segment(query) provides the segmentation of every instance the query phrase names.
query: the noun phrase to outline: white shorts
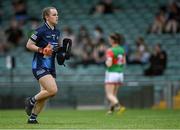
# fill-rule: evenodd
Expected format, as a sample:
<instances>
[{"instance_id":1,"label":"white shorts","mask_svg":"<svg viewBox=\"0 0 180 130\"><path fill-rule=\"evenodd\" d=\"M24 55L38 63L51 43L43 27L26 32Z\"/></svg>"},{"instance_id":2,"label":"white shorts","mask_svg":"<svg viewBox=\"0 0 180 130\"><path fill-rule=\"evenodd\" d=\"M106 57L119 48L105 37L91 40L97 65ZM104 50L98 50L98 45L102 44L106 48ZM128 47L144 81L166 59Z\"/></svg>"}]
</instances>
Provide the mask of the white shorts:
<instances>
[{"instance_id":1,"label":"white shorts","mask_svg":"<svg viewBox=\"0 0 180 130\"><path fill-rule=\"evenodd\" d=\"M105 83L108 84L108 83L113 84L122 84L124 80L124 76L123 73L114 72L110 72L106 71L105 76Z\"/></svg>"}]
</instances>

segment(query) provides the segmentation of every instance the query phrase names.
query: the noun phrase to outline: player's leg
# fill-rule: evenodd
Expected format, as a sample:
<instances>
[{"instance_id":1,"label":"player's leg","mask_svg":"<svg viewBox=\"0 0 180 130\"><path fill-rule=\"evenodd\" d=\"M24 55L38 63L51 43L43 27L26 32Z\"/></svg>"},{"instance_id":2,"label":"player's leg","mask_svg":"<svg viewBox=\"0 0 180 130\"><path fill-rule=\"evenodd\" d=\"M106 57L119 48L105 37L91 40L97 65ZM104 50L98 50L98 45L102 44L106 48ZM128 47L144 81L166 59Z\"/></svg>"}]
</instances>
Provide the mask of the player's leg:
<instances>
[{"instance_id":1,"label":"player's leg","mask_svg":"<svg viewBox=\"0 0 180 130\"><path fill-rule=\"evenodd\" d=\"M116 82L113 93L116 98L117 98L118 102L119 104L119 101L117 95L119 90L119 86L120 88L122 84L124 79L123 74L124 73L119 73L118 75L117 73Z\"/></svg>"},{"instance_id":2,"label":"player's leg","mask_svg":"<svg viewBox=\"0 0 180 130\"><path fill-rule=\"evenodd\" d=\"M106 84L105 87L106 94L107 98L111 103L112 104L116 104L118 101L114 95L114 93L113 95L115 86L114 84Z\"/></svg>"},{"instance_id":3,"label":"player's leg","mask_svg":"<svg viewBox=\"0 0 180 130\"><path fill-rule=\"evenodd\" d=\"M48 74L49 75L46 75L39 79L39 82L44 89L41 91L34 97L36 101L46 99L50 97L55 96L58 90L56 82L52 75Z\"/></svg>"},{"instance_id":4,"label":"player's leg","mask_svg":"<svg viewBox=\"0 0 180 130\"><path fill-rule=\"evenodd\" d=\"M119 109L120 106L119 101L117 95L119 87L119 84L115 84L114 87L115 85L113 92L113 94L117 101L115 105L114 103L114 106L113 106L115 110Z\"/></svg>"},{"instance_id":5,"label":"player's leg","mask_svg":"<svg viewBox=\"0 0 180 130\"><path fill-rule=\"evenodd\" d=\"M32 112L28 120L28 123L32 123L33 124L38 123L36 119L38 115L42 110L44 107L45 103L47 99L45 99L37 101L35 105L32 110Z\"/></svg>"},{"instance_id":6,"label":"player's leg","mask_svg":"<svg viewBox=\"0 0 180 130\"><path fill-rule=\"evenodd\" d=\"M111 104L111 110L114 110L112 111L116 110L116 111L120 109L120 106L119 101L117 96L119 85L117 84L113 84L115 85L111 88L113 88L112 93L114 97L114 99L115 99L113 104Z\"/></svg>"},{"instance_id":7,"label":"player's leg","mask_svg":"<svg viewBox=\"0 0 180 130\"><path fill-rule=\"evenodd\" d=\"M40 100L36 102L32 110L32 112L28 120L29 125L30 124L34 124L38 123L36 119L38 115L42 110L44 107L45 103L47 99L42 99L44 100Z\"/></svg>"},{"instance_id":8,"label":"player's leg","mask_svg":"<svg viewBox=\"0 0 180 130\"><path fill-rule=\"evenodd\" d=\"M114 109L118 111L118 114L122 114L125 110L125 107L122 105L120 103L118 99L117 95L120 85L121 84L116 84L115 87L114 91L114 95L117 99L118 100L118 104L117 104L113 107L116 107Z\"/></svg>"},{"instance_id":9,"label":"player's leg","mask_svg":"<svg viewBox=\"0 0 180 130\"><path fill-rule=\"evenodd\" d=\"M106 96L107 98L110 102L110 111L109 109L108 114L111 114L114 110L114 105L118 103L118 101L116 97L115 97L113 93L114 93L114 91L115 85L113 84L106 84L105 87Z\"/></svg>"},{"instance_id":10,"label":"player's leg","mask_svg":"<svg viewBox=\"0 0 180 130\"><path fill-rule=\"evenodd\" d=\"M111 104L115 104L117 101L117 99L115 98L113 93L114 91L115 84L114 83L116 79L116 75L115 74L110 72L106 72L105 75L105 91L107 99L109 100Z\"/></svg>"},{"instance_id":11,"label":"player's leg","mask_svg":"<svg viewBox=\"0 0 180 130\"><path fill-rule=\"evenodd\" d=\"M113 94L117 99L118 101L117 95L119 87L119 84L116 84L114 88Z\"/></svg>"},{"instance_id":12,"label":"player's leg","mask_svg":"<svg viewBox=\"0 0 180 130\"><path fill-rule=\"evenodd\" d=\"M117 96L119 88L122 84L123 80L124 76L123 78L123 73L120 73L116 75L116 82L113 93L114 94L114 98L115 96L118 102L113 106L111 107L114 107L115 110L118 111L118 114L123 113L125 111L125 107L124 107L121 105Z\"/></svg>"},{"instance_id":13,"label":"player's leg","mask_svg":"<svg viewBox=\"0 0 180 130\"><path fill-rule=\"evenodd\" d=\"M57 86L54 78L50 75L46 75L42 77L39 80L39 82L42 87L41 91L36 95L32 98L31 99L30 101L34 99L35 101L35 107L33 104L34 108L33 111L31 110L32 112L28 121L28 123L32 123L36 122L34 123L38 122L36 120L37 116L41 111L44 106L45 102L45 100L49 98L50 97L54 96L57 92L58 88L57 90Z\"/></svg>"},{"instance_id":14,"label":"player's leg","mask_svg":"<svg viewBox=\"0 0 180 130\"><path fill-rule=\"evenodd\" d=\"M36 116L37 115L41 112L44 107L46 100L47 99L42 99L44 100L38 100L34 106L32 110L32 113L31 114ZM41 87L41 91L44 91L45 90L42 86L43 85L40 85Z\"/></svg>"},{"instance_id":15,"label":"player's leg","mask_svg":"<svg viewBox=\"0 0 180 130\"><path fill-rule=\"evenodd\" d=\"M38 94L31 98L27 98L25 102L25 108L27 115L29 115L30 117L33 108L35 104L38 100L41 101L39 100L43 100L55 95L57 92L57 86L55 80L52 76L53 75L48 74L46 75L45 75L39 79L39 82L44 89L39 92Z\"/></svg>"}]
</instances>

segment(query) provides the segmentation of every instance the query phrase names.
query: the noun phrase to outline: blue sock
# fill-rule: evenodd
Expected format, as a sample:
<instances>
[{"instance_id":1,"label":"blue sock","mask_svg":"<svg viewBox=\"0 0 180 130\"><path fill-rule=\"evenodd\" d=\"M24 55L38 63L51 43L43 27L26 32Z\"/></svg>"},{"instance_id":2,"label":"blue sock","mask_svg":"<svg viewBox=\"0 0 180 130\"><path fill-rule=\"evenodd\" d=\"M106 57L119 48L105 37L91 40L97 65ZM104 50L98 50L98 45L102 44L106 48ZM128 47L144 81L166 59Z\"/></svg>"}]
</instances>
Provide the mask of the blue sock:
<instances>
[{"instance_id":1,"label":"blue sock","mask_svg":"<svg viewBox=\"0 0 180 130\"><path fill-rule=\"evenodd\" d=\"M31 105L33 105L34 106L36 101L35 97L32 97L30 100Z\"/></svg>"}]
</instances>

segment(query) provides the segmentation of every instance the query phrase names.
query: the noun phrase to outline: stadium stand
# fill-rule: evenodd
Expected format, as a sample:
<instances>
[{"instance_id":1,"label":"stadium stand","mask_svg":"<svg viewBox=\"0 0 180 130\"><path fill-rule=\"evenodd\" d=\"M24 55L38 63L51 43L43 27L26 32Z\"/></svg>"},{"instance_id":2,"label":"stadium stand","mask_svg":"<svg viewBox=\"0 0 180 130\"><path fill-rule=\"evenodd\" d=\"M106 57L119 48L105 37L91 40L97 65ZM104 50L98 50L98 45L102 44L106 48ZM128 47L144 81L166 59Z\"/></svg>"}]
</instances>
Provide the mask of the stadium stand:
<instances>
[{"instance_id":1,"label":"stadium stand","mask_svg":"<svg viewBox=\"0 0 180 130\"><path fill-rule=\"evenodd\" d=\"M179 40L180 34L178 33L173 35L169 34L147 34L146 31L151 23L156 12L159 6L168 2L165 0L146 0L148 1L140 0L128 0L114 1L118 6L118 4L123 7L123 11L117 12L111 15L93 16L89 15L88 12L92 5L96 4L98 0L89 1L91 0L62 0L58 1L44 0L26 0L29 17L39 16L41 15L39 10L46 6L55 6L59 9L60 15L60 23L58 27L62 28L69 25L76 33L81 25L85 25L88 29L91 36L95 25L100 25L103 29L106 36L112 32L116 31L122 33L125 37L127 43L133 48L135 46L134 41L138 36L142 35L150 48L157 43L161 43L163 48L167 51L168 57L168 64L164 75L155 77L147 77L143 76L143 71L148 65L144 66L136 65L127 65L125 71L125 81L126 85L134 86L150 86L150 93L153 85L156 94L153 97L155 101L149 101L151 106L155 103L159 103L162 97L158 98L158 94L163 92L165 87L166 83L171 83L172 85L180 81L180 72L179 57L180 53L179 49L180 47ZM62 67L57 66L57 80L61 87L62 85L61 93L57 95L55 102L50 102L51 105L58 105L58 103L63 102L66 106L66 99L74 106L84 104L88 105L93 104L104 104L104 92L103 87L105 67L104 66L90 65L85 68L81 65L80 65L75 68L70 67L74 59L68 61L66 67L60 66ZM20 96L24 97L31 94L26 91L33 89L33 86L37 85L35 80L32 75L31 70L32 53L27 52L24 48L25 44L23 45L11 50L6 54L5 54L0 57L0 86L4 89L0 92L0 96L7 94L12 92L3 86L10 86L13 81L13 92ZM6 13L2 17L1 27L4 29L8 27L10 20L9 20L13 15L11 0L2 1L2 10ZM16 67L11 71L6 68L6 55L11 55L15 56L16 62ZM132 91L131 95L135 91L133 87L127 87L127 89L121 90L125 93L119 97L128 96L128 91ZM136 94L140 93L141 87L136 87ZM126 105L130 107L144 107L142 106L133 106L132 103ZM126 104L130 99L124 98ZM32 93L37 90L35 88L30 92ZM23 85L27 86L28 89L24 88ZM24 27L24 33L26 29L28 28ZM84 93L87 88L88 92ZM22 89L18 89L19 86Z\"/></svg>"}]
</instances>

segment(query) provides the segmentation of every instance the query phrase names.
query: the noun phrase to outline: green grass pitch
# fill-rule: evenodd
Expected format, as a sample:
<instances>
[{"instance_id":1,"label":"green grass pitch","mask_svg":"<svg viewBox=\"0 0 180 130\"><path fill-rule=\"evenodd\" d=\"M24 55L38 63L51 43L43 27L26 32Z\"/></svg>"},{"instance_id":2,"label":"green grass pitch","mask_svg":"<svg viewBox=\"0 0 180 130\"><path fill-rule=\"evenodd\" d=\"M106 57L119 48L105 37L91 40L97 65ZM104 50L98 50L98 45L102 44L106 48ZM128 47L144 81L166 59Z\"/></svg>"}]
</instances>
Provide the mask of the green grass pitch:
<instances>
[{"instance_id":1,"label":"green grass pitch","mask_svg":"<svg viewBox=\"0 0 180 130\"><path fill-rule=\"evenodd\" d=\"M38 118L39 124L31 125L33 124L26 124L27 120L27 116L25 114L24 110L0 110L0 129L55 129L128 129L147 129L145 128L152 129L176 129L176 128L180 129L180 110L162 110L140 109L129 109L125 111L126 112L121 115L117 115L115 114L110 116L105 114L106 110L77 110L53 109L49 109L43 111Z\"/></svg>"}]
</instances>

